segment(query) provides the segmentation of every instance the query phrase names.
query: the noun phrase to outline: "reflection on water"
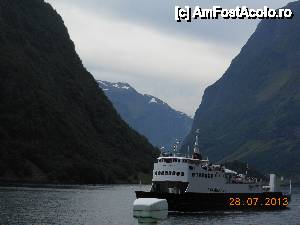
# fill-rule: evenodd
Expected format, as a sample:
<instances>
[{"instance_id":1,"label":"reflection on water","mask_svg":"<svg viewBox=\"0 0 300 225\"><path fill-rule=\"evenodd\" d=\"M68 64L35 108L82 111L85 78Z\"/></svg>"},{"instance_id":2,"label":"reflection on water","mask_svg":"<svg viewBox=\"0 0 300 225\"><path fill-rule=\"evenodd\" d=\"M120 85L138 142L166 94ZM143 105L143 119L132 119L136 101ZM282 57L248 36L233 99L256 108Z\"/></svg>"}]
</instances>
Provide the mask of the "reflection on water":
<instances>
[{"instance_id":1,"label":"reflection on water","mask_svg":"<svg viewBox=\"0 0 300 225\"><path fill-rule=\"evenodd\" d=\"M156 224L160 221L167 219L168 215L168 211L166 210L162 211L133 211L133 216L138 220L138 224L141 225Z\"/></svg>"},{"instance_id":2,"label":"reflection on water","mask_svg":"<svg viewBox=\"0 0 300 225\"><path fill-rule=\"evenodd\" d=\"M281 224L300 225L300 189L294 188L290 210L279 211L261 212L208 212L185 214L187 213L169 213L166 220L148 219L142 218L136 219L133 214L132 205L135 199L134 190L148 190L150 186L128 185L118 185L114 186L63 186L41 187L0 187L0 224L31 224L80 225L119 225L117 224L126 225L151 224L167 225L198 224L231 224L270 224L274 225Z\"/></svg>"}]
</instances>

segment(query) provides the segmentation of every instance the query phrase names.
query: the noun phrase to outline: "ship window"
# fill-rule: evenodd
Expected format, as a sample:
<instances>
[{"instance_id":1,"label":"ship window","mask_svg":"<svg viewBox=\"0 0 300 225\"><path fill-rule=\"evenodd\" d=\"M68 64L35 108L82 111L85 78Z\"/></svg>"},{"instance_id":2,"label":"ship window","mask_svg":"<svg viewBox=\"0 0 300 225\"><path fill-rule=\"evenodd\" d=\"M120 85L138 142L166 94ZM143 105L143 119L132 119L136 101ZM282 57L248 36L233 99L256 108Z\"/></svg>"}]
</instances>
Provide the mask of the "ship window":
<instances>
[{"instance_id":1,"label":"ship window","mask_svg":"<svg viewBox=\"0 0 300 225\"><path fill-rule=\"evenodd\" d=\"M217 177L217 174L215 174L215 177Z\"/></svg>"},{"instance_id":2,"label":"ship window","mask_svg":"<svg viewBox=\"0 0 300 225\"><path fill-rule=\"evenodd\" d=\"M190 168L188 169L193 170L193 167L191 166L188 167Z\"/></svg>"},{"instance_id":3,"label":"ship window","mask_svg":"<svg viewBox=\"0 0 300 225\"><path fill-rule=\"evenodd\" d=\"M158 171L158 175L161 175L161 173L162 172Z\"/></svg>"},{"instance_id":4,"label":"ship window","mask_svg":"<svg viewBox=\"0 0 300 225\"><path fill-rule=\"evenodd\" d=\"M178 159L177 158L177 162L180 162L182 160Z\"/></svg>"},{"instance_id":5,"label":"ship window","mask_svg":"<svg viewBox=\"0 0 300 225\"><path fill-rule=\"evenodd\" d=\"M180 172L177 172L176 175L179 176L180 176Z\"/></svg>"},{"instance_id":6,"label":"ship window","mask_svg":"<svg viewBox=\"0 0 300 225\"><path fill-rule=\"evenodd\" d=\"M164 171L163 172L162 170L161 175L164 175Z\"/></svg>"},{"instance_id":7,"label":"ship window","mask_svg":"<svg viewBox=\"0 0 300 225\"><path fill-rule=\"evenodd\" d=\"M181 176L184 176L184 172L181 172Z\"/></svg>"},{"instance_id":8,"label":"ship window","mask_svg":"<svg viewBox=\"0 0 300 225\"><path fill-rule=\"evenodd\" d=\"M207 178L207 174L205 174L205 178Z\"/></svg>"},{"instance_id":9,"label":"ship window","mask_svg":"<svg viewBox=\"0 0 300 225\"><path fill-rule=\"evenodd\" d=\"M172 163L172 159L165 159L166 163Z\"/></svg>"},{"instance_id":10,"label":"ship window","mask_svg":"<svg viewBox=\"0 0 300 225\"><path fill-rule=\"evenodd\" d=\"M165 171L165 175L168 175L168 171Z\"/></svg>"},{"instance_id":11,"label":"ship window","mask_svg":"<svg viewBox=\"0 0 300 225\"><path fill-rule=\"evenodd\" d=\"M204 177L204 173L201 173L201 177Z\"/></svg>"},{"instance_id":12,"label":"ship window","mask_svg":"<svg viewBox=\"0 0 300 225\"><path fill-rule=\"evenodd\" d=\"M172 175L175 175L176 173L177 172L173 171Z\"/></svg>"},{"instance_id":13,"label":"ship window","mask_svg":"<svg viewBox=\"0 0 300 225\"><path fill-rule=\"evenodd\" d=\"M192 173L192 177L196 176L195 175L195 173Z\"/></svg>"},{"instance_id":14,"label":"ship window","mask_svg":"<svg viewBox=\"0 0 300 225\"><path fill-rule=\"evenodd\" d=\"M155 175L157 175L157 171L155 171Z\"/></svg>"}]
</instances>

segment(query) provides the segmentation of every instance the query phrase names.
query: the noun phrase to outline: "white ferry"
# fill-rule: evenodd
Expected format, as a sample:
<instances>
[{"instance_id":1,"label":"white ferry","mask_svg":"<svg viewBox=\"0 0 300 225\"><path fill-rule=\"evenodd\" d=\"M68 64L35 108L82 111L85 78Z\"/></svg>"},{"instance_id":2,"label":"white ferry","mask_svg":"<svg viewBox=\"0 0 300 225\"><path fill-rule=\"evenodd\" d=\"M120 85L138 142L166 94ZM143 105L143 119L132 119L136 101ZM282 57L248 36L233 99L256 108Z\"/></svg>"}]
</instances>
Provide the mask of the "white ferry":
<instances>
[{"instance_id":1,"label":"white ferry","mask_svg":"<svg viewBox=\"0 0 300 225\"><path fill-rule=\"evenodd\" d=\"M248 176L245 174L240 174L223 166L210 163L208 159L203 160L199 150L198 137L197 133L192 157L181 157L176 151L171 155L167 155L161 154L154 166L152 184L150 192L136 191L136 198L151 198L166 199L169 207L169 211L193 212L198 211L216 210L267 209L283 209L288 208L289 201L291 200L291 183L289 193L283 193L278 187L275 174L270 174L270 180L268 185L263 180Z\"/></svg>"}]
</instances>

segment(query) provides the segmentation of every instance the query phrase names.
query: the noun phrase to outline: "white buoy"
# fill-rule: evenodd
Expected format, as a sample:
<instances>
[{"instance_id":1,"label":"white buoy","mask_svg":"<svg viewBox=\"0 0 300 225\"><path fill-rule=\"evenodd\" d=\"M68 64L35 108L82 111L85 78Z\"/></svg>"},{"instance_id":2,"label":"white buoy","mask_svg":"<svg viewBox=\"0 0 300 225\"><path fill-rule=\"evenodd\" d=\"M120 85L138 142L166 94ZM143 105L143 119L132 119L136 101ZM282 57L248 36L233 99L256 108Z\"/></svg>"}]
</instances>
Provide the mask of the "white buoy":
<instances>
[{"instance_id":1,"label":"white buoy","mask_svg":"<svg viewBox=\"0 0 300 225\"><path fill-rule=\"evenodd\" d=\"M136 211L161 211L168 210L168 204L166 199L148 198L139 198L135 200L133 204L133 210Z\"/></svg>"}]
</instances>

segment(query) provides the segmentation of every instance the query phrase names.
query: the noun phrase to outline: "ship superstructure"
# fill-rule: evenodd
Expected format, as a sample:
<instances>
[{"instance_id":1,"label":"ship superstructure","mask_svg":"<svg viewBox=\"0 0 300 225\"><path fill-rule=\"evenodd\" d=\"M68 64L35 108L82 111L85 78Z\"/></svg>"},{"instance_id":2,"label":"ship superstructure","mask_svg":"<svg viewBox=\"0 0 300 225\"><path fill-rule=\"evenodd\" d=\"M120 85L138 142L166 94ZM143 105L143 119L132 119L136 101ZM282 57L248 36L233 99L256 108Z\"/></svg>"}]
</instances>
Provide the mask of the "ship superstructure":
<instances>
[{"instance_id":1,"label":"ship superstructure","mask_svg":"<svg viewBox=\"0 0 300 225\"><path fill-rule=\"evenodd\" d=\"M199 150L198 137L197 133L192 157L180 157L175 151L173 155L165 156L161 155L154 165L152 184L152 191L171 193L183 193L185 192L200 193L260 193L267 190L261 179L253 178L247 176L228 169L224 166L210 163L208 159L203 160Z\"/></svg>"}]
</instances>

